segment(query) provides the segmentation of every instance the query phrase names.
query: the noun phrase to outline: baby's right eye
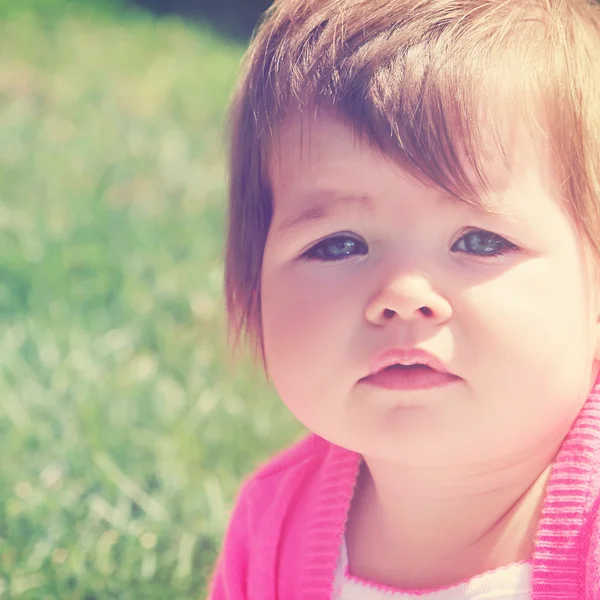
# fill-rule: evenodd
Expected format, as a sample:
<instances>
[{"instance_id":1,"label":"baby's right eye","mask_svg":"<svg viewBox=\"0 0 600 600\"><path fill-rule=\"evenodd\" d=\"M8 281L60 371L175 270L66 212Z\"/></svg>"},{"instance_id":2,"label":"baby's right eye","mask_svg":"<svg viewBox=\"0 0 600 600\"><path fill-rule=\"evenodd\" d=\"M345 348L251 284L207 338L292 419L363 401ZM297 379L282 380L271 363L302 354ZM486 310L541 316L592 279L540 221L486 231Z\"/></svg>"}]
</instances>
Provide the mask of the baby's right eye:
<instances>
[{"instance_id":1,"label":"baby's right eye","mask_svg":"<svg viewBox=\"0 0 600 600\"><path fill-rule=\"evenodd\" d=\"M303 258L310 260L328 261L330 262L342 260L357 255L365 255L368 251L367 245L363 242L353 237L346 235L338 235L321 241L304 253Z\"/></svg>"}]
</instances>

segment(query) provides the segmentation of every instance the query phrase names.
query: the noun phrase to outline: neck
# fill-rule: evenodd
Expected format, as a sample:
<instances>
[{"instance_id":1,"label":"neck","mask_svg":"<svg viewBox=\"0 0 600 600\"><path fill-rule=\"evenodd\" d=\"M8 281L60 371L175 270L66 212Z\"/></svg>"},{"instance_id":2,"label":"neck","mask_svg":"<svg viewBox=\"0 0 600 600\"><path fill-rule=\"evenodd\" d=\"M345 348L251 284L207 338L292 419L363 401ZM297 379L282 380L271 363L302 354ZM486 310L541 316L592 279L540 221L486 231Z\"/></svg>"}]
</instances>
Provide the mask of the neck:
<instances>
[{"instance_id":1,"label":"neck","mask_svg":"<svg viewBox=\"0 0 600 600\"><path fill-rule=\"evenodd\" d=\"M529 559L533 551L533 542L550 465L557 449L545 454L501 468L497 466L453 473L446 469L402 468L366 458L358 484L346 533L352 574L403 588L423 588L449 585L503 565Z\"/></svg>"}]
</instances>

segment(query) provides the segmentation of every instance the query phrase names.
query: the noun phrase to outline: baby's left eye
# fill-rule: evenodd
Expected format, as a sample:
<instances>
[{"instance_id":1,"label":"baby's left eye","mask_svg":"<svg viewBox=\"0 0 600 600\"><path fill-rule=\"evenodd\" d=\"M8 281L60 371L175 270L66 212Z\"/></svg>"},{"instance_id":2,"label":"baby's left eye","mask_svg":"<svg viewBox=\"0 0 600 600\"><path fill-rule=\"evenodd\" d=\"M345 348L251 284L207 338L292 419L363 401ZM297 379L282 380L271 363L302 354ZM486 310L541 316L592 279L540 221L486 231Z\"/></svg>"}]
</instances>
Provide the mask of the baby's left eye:
<instances>
[{"instance_id":1,"label":"baby's left eye","mask_svg":"<svg viewBox=\"0 0 600 600\"><path fill-rule=\"evenodd\" d=\"M451 251L456 252L463 252L480 256L490 257L502 255L507 252L517 249L515 245L495 233L483 230L472 230L464 235L452 246Z\"/></svg>"}]
</instances>

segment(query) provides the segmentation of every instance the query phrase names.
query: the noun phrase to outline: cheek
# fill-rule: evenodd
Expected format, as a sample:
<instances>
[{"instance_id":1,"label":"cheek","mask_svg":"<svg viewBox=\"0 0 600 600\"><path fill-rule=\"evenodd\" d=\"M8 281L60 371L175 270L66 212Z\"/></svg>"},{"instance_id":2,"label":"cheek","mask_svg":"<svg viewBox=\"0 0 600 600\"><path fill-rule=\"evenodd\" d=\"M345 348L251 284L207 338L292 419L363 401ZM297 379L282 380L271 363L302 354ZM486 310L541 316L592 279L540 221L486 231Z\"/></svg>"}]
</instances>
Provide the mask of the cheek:
<instances>
[{"instance_id":1,"label":"cheek","mask_svg":"<svg viewBox=\"0 0 600 600\"><path fill-rule=\"evenodd\" d=\"M593 326L586 278L580 263L571 256L566 256L561 260L540 259L528 261L506 272L501 277L468 291L468 303L477 317L471 323L469 338L479 337L479 341L496 360L492 363L497 370L510 367L513 373L520 373L520 381L550 380L557 385L571 385L573 381L581 379L591 360Z\"/></svg>"},{"instance_id":2,"label":"cheek","mask_svg":"<svg viewBox=\"0 0 600 600\"><path fill-rule=\"evenodd\" d=\"M262 318L266 350L272 354L300 351L299 345L304 346L302 342L314 336L314 329L318 329L325 323L326 308L329 303L328 295L322 290L297 282L291 277L278 277L274 275L264 277L262 285Z\"/></svg>"},{"instance_id":3,"label":"cheek","mask_svg":"<svg viewBox=\"0 0 600 600\"><path fill-rule=\"evenodd\" d=\"M351 347L350 341L360 321L356 319L360 312L361 301L356 286L350 286L347 280L342 280L333 269L323 268L308 275L293 269L264 273L262 281L261 302L263 333L269 375L278 388L278 380L305 387L324 379L324 371L342 367Z\"/></svg>"}]
</instances>

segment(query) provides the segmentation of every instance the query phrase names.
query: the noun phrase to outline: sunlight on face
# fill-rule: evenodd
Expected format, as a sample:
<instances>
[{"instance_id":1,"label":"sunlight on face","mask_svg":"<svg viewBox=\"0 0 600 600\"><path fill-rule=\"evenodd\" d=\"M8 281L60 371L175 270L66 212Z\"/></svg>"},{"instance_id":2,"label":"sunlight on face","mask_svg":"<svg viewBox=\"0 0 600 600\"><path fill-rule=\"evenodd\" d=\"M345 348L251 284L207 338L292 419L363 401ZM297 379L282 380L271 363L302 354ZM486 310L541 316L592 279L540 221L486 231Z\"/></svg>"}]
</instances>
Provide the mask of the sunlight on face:
<instances>
[{"instance_id":1,"label":"sunlight on face","mask_svg":"<svg viewBox=\"0 0 600 600\"><path fill-rule=\"evenodd\" d=\"M446 464L505 461L553 447L564 436L591 387L595 373L597 307L579 234L555 192L549 159L515 124L510 172L495 162L492 172L494 215L453 200L411 178L390 160L356 139L351 130L330 116L308 123L291 118L281 130L271 168L275 212L265 247L262 277L262 318L268 373L286 405L306 427L333 442L364 454L423 464ZM374 356L389 348L420 348L434 355L459 379L448 386L417 390L383 389L362 384Z\"/></svg>"}]
</instances>

